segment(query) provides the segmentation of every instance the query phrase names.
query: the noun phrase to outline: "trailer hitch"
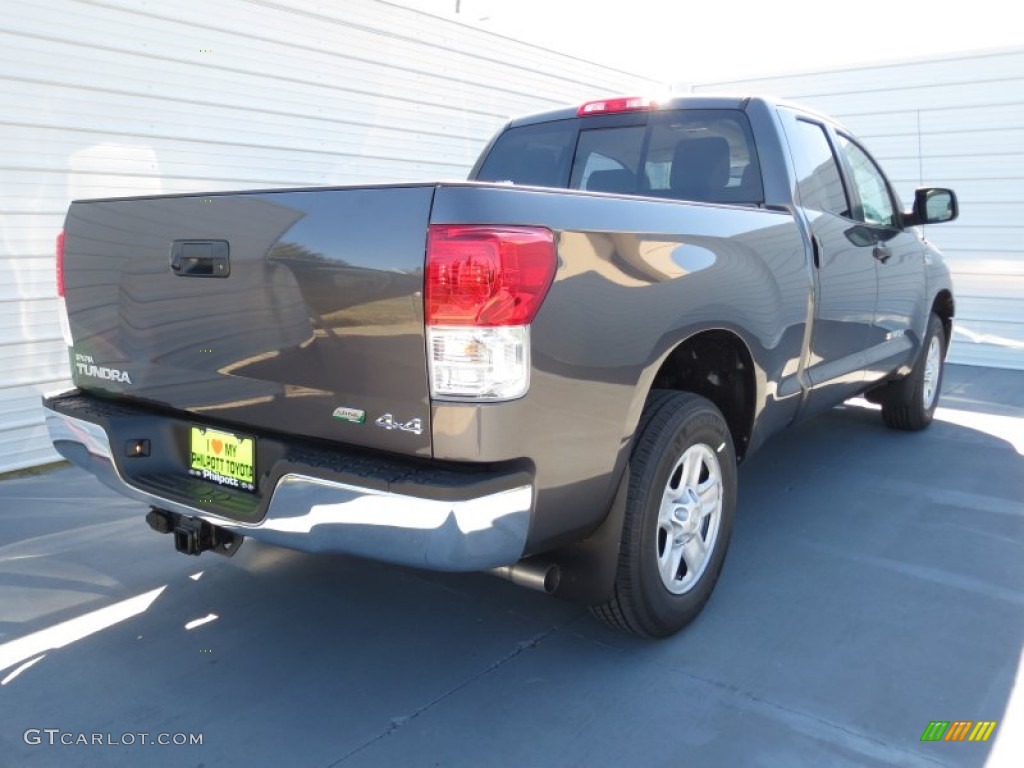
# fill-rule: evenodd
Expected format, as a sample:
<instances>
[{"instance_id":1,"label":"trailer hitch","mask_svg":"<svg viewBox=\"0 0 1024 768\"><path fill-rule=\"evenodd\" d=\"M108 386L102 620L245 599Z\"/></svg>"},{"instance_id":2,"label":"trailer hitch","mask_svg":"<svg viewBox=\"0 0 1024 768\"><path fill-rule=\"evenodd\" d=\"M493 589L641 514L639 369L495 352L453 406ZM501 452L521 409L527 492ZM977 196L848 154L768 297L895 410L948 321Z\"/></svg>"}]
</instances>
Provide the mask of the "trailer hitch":
<instances>
[{"instance_id":1,"label":"trailer hitch","mask_svg":"<svg viewBox=\"0 0 1024 768\"><path fill-rule=\"evenodd\" d=\"M243 541L244 537L229 530L212 524L200 518L190 517L153 507L146 516L146 521L153 530L164 534L173 533L175 549L184 554L197 556L206 550L229 557L233 556Z\"/></svg>"}]
</instances>

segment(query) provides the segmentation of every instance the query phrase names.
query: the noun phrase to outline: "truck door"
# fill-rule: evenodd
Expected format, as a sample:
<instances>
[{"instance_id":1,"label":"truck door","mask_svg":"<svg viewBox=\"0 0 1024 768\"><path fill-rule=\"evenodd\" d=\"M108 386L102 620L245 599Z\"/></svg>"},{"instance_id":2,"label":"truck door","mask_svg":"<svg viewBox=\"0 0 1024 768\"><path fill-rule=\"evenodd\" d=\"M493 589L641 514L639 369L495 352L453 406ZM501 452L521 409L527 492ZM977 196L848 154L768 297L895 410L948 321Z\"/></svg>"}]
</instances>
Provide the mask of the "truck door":
<instances>
[{"instance_id":1,"label":"truck door","mask_svg":"<svg viewBox=\"0 0 1024 768\"><path fill-rule=\"evenodd\" d=\"M866 356L875 315L877 292L876 262L870 244L859 239L853 205L840 168L840 163L825 125L796 111L779 109L793 161L796 184L795 197L806 218L811 235L814 262L813 275L816 296L815 319L805 372L811 388L804 414L830 407L863 388Z\"/></svg>"},{"instance_id":2,"label":"truck door","mask_svg":"<svg viewBox=\"0 0 1024 768\"><path fill-rule=\"evenodd\" d=\"M852 137L837 131L836 138L840 158L844 161L852 197L854 218L862 223L859 236L871 250L877 275L878 291L874 322L868 336L866 370L868 381L883 378L904 363L910 362L924 332L927 315L924 264L924 247L914 231L903 229L899 214L901 207L882 171L867 152Z\"/></svg>"}]
</instances>

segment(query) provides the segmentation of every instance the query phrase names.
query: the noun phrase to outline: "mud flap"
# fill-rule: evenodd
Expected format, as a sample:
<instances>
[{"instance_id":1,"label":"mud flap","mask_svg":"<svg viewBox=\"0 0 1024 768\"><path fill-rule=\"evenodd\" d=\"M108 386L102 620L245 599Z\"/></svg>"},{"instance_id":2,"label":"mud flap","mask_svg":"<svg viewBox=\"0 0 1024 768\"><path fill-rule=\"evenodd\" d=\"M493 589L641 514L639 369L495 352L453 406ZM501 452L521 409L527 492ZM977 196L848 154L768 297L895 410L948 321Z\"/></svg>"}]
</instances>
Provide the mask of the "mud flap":
<instances>
[{"instance_id":1,"label":"mud flap","mask_svg":"<svg viewBox=\"0 0 1024 768\"><path fill-rule=\"evenodd\" d=\"M629 468L628 462L622 473L616 493L606 518L592 534L581 542L548 553L545 557L558 564L561 570L559 585L553 594L558 597L594 604L603 603L610 598L616 577L628 488Z\"/></svg>"}]
</instances>

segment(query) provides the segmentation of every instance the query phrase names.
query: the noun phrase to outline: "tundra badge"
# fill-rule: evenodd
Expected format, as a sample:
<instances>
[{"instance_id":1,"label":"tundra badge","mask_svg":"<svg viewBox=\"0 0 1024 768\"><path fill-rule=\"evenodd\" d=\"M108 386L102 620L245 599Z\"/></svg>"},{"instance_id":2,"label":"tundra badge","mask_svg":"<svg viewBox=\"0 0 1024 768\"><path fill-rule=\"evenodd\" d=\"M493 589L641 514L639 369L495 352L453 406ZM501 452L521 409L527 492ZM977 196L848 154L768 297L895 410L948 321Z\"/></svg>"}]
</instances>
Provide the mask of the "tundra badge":
<instances>
[{"instance_id":1,"label":"tundra badge","mask_svg":"<svg viewBox=\"0 0 1024 768\"><path fill-rule=\"evenodd\" d=\"M78 374L82 376L127 384L133 384L127 371L116 368L96 365L94 360L91 356L75 353L75 364Z\"/></svg>"}]
</instances>

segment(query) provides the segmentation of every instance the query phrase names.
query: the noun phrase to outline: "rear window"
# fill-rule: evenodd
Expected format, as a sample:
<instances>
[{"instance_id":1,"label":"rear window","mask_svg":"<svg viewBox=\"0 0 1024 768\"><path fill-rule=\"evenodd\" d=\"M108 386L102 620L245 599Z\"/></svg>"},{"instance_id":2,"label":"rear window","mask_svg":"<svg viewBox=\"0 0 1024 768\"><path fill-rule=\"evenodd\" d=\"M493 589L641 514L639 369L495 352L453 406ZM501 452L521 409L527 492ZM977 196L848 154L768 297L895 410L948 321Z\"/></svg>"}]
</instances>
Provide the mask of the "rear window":
<instances>
[{"instance_id":1,"label":"rear window","mask_svg":"<svg viewBox=\"0 0 1024 768\"><path fill-rule=\"evenodd\" d=\"M760 167L746 114L737 110L676 110L651 113L646 125L637 125L633 115L630 124L617 127L603 120L600 127L588 128L587 118L511 129L497 140L476 178L482 180L709 202L761 204L764 198ZM574 149L570 163L568 148Z\"/></svg>"},{"instance_id":2,"label":"rear window","mask_svg":"<svg viewBox=\"0 0 1024 768\"><path fill-rule=\"evenodd\" d=\"M575 119L555 122L531 125L506 130L498 138L477 175L477 180L513 184L563 188L567 186L569 174L569 166L576 140L577 127Z\"/></svg>"}]
</instances>

